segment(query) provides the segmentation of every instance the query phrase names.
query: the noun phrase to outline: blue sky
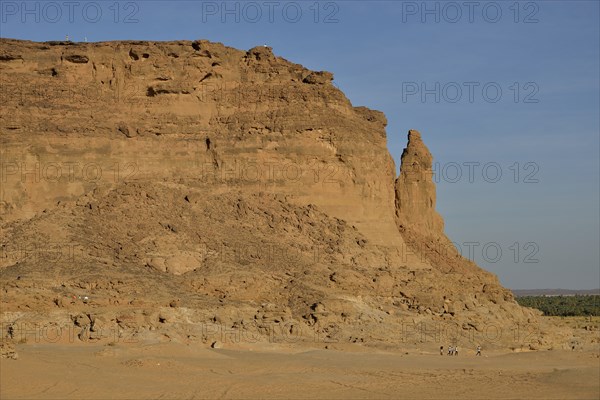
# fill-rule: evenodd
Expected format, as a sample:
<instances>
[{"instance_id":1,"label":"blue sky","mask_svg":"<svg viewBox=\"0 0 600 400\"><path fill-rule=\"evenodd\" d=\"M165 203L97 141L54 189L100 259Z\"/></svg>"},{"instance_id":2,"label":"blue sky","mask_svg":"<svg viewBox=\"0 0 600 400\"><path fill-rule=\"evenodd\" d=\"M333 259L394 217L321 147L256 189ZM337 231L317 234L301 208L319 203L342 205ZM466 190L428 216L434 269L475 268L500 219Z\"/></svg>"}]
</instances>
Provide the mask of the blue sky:
<instances>
[{"instance_id":1,"label":"blue sky","mask_svg":"<svg viewBox=\"0 0 600 400\"><path fill-rule=\"evenodd\" d=\"M469 245L478 264L498 275L503 284L514 289L556 287L590 289L600 287L599 235L600 127L600 13L598 1L477 1L466 7L465 2L357 1L275 1L271 2L149 1L120 1L35 2L1 1L1 36L39 41L64 39L67 33L75 41L137 40L207 39L245 50L267 42L277 55L315 70L328 70L335 74L335 82L355 105L364 105L385 112L390 123L387 128L389 149L398 164L408 129L419 129L435 157L438 183L438 209L446 220L446 231L467 257Z\"/></svg>"}]
</instances>

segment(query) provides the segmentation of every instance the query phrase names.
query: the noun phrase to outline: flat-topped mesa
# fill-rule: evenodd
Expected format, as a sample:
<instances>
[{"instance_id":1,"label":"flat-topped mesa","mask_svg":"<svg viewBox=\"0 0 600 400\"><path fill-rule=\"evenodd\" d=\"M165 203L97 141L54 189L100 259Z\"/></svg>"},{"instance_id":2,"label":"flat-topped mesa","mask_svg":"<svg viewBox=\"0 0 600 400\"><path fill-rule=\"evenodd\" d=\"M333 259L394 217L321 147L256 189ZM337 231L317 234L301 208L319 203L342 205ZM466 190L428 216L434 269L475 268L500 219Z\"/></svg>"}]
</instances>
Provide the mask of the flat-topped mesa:
<instances>
[{"instance_id":1,"label":"flat-topped mesa","mask_svg":"<svg viewBox=\"0 0 600 400\"><path fill-rule=\"evenodd\" d=\"M518 306L495 277L461 256L443 232L443 219L435 212L436 194L431 172L432 156L416 131L410 131L399 178L387 146L384 113L355 105L332 83L333 73L311 70L276 56L268 46L239 50L205 40L169 42L37 43L0 38L0 83L4 92L0 122L3 170L0 200L1 245L13 246L7 254L57 240L80 249L76 264L64 257L47 264L34 257L0 259L0 309L10 311L28 310L32 318L57 307L55 287L65 281L65 290L76 294L82 287L96 288L94 300L100 306L93 312L118 326L117 314L133 303L108 300L120 293L140 293L135 298L157 310L172 309L168 322L183 322L171 301L178 298L194 316L184 320L213 321L242 326L244 321L283 322L311 340L337 326L335 339L364 343L385 341L400 344L405 323L450 323L480 338L489 324L524 324L535 320L535 314ZM147 316L141 308L139 321L118 329L147 329L146 335L174 335L164 316ZM14 286L15 279L36 278L35 304L30 286ZM257 304L275 304L282 315L268 316ZM512 336L503 335L498 342L513 345ZM74 309L64 307L64 317L70 322Z\"/></svg>"},{"instance_id":2,"label":"flat-topped mesa","mask_svg":"<svg viewBox=\"0 0 600 400\"><path fill-rule=\"evenodd\" d=\"M82 176L81 156L107 170L115 165L133 166L127 180L188 180L198 185L207 184L212 191L237 186L248 192L271 190L288 195L298 204L315 204L328 214L344 220L364 232L370 244L383 246L391 255L381 261L360 261L366 264L406 265L401 252L404 244L395 222L394 162L387 149L385 132L386 118L381 112L355 106L332 82L333 74L326 71L314 71L277 56L271 47L259 45L248 50L240 50L204 40L168 42L131 41L91 43L40 43L0 38L0 81L6 94L0 119L0 135L5 141L3 153L13 169L3 186L3 201L0 205L0 222L29 217L62 201L74 200L98 186L112 186L120 181L106 172L93 181L68 177L68 165L81 166L73 175ZM28 170L36 165L61 165L61 178L40 183L21 179L20 166ZM48 143L47 147L36 146L37 141Z\"/></svg>"},{"instance_id":3,"label":"flat-topped mesa","mask_svg":"<svg viewBox=\"0 0 600 400\"><path fill-rule=\"evenodd\" d=\"M432 177L432 163L433 157L421 139L420 132L411 129L408 134L408 143L401 156L400 174L395 183L396 201L396 208L398 223L401 228L410 228L425 236L436 237L443 234L444 224L442 217L435 211L436 201L436 189Z\"/></svg>"}]
</instances>

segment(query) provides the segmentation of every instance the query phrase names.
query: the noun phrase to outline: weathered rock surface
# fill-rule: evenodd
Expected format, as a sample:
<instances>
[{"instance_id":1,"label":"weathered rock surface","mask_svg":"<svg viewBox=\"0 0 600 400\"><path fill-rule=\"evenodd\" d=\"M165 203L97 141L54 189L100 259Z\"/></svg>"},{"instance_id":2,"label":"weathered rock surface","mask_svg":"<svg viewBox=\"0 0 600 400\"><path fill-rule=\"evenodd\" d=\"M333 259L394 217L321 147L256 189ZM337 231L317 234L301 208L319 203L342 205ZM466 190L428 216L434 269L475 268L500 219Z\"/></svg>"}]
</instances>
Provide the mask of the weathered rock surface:
<instances>
[{"instance_id":1,"label":"weathered rock surface","mask_svg":"<svg viewBox=\"0 0 600 400\"><path fill-rule=\"evenodd\" d=\"M369 344L424 342L438 340L504 346L546 346L548 339L540 332L535 312L518 306L496 278L460 256L443 233L443 219L435 212L435 187L430 175L432 158L417 131L410 132L398 179L386 143L386 118L382 113L353 105L332 83L332 73L310 70L274 55L271 48L260 46L245 52L203 40L173 42L39 43L2 39L0 45L2 179L0 220L2 224L1 297L3 331L11 325L13 339L30 324L60 323L73 340L164 340L217 342L262 340L321 343L340 341ZM515 336L512 330L522 325L537 329L535 335ZM489 327L501 327L501 334L490 335Z\"/></svg>"},{"instance_id":2,"label":"weathered rock surface","mask_svg":"<svg viewBox=\"0 0 600 400\"><path fill-rule=\"evenodd\" d=\"M401 168L400 175L396 181L396 203L398 222L402 227L408 227L425 235L434 236L443 235L443 219L436 211L436 189L432 177L432 169L433 157L423 142L419 131L411 130L408 135L408 143L401 156Z\"/></svg>"}]
</instances>

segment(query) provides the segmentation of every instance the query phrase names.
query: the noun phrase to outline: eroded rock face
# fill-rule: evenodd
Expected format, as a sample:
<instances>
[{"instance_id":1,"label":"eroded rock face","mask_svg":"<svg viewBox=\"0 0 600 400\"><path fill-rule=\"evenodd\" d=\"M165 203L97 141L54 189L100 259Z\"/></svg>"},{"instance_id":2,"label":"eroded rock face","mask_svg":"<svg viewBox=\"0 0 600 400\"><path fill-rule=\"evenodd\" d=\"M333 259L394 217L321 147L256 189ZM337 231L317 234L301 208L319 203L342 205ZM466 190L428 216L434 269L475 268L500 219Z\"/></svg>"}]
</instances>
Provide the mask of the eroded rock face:
<instances>
[{"instance_id":1,"label":"eroded rock face","mask_svg":"<svg viewBox=\"0 0 600 400\"><path fill-rule=\"evenodd\" d=\"M408 132L408 143L401 156L400 174L395 183L397 216L399 224L404 227L408 227L423 234L433 236L440 236L444 234L443 218L436 212L436 188L432 176L432 167L433 157L423 142L420 133L414 129Z\"/></svg>"},{"instance_id":2,"label":"eroded rock face","mask_svg":"<svg viewBox=\"0 0 600 400\"><path fill-rule=\"evenodd\" d=\"M214 191L237 187L250 191L265 191L289 194L294 202L317 205L326 212L359 227L372 243L387 248L389 261L384 264L406 265L407 258L416 266L421 264L418 258L403 252L405 245L394 223L394 163L386 148L385 119L382 113L354 106L332 83L332 73L311 71L274 55L271 48L262 46L243 51L202 40L191 42L131 42L51 44L6 40L1 41L3 54L13 55L0 63L4 100L0 123L3 137L5 168L1 219L5 221L31 216L62 201L75 199L97 186L110 187L124 181L189 179L205 183Z\"/></svg>"},{"instance_id":3,"label":"eroded rock face","mask_svg":"<svg viewBox=\"0 0 600 400\"><path fill-rule=\"evenodd\" d=\"M2 323L41 322L50 315L76 327L80 340L104 340L106 334L90 322L82 332L80 320L101 321L111 330L124 330L141 339L158 335L161 339L210 342L224 339L205 333L247 329L264 339L275 332L311 342L402 343L423 340L422 333L413 331L421 322L450 324L464 333L483 335L490 324L535 324L536 314L518 306L496 278L460 256L443 233L443 219L435 212L435 187L431 177L432 157L416 131L410 132L398 179L386 143L386 118L381 112L354 106L332 83L332 73L310 70L276 56L270 47L259 46L244 52L205 40L172 42L38 43L1 39L0 50L2 175L0 220L2 224ZM507 333L489 345L506 346L515 339ZM455 340L461 344L474 339L465 334Z\"/></svg>"}]
</instances>

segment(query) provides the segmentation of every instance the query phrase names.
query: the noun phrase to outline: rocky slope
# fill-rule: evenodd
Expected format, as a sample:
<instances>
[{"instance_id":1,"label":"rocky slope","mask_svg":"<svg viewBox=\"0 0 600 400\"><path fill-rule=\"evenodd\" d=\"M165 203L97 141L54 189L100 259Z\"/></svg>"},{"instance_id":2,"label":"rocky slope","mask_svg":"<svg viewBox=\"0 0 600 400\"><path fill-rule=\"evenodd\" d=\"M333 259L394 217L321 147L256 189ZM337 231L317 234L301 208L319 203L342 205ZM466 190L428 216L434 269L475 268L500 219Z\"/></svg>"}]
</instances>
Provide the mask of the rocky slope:
<instances>
[{"instance_id":1,"label":"rocky slope","mask_svg":"<svg viewBox=\"0 0 600 400\"><path fill-rule=\"evenodd\" d=\"M212 342L281 341L319 343L416 344L431 346L448 343L523 348L551 347L550 333L540 326L537 314L516 304L510 292L499 285L496 278L459 255L443 232L443 219L435 212L435 186L431 177L432 157L416 131L410 131L399 178L386 146L385 115L353 104L332 84L332 73L309 70L274 55L268 46L242 51L206 41L73 43L69 42L39 43L2 39L0 45L2 178L1 199L2 246L1 273L3 335L12 340L47 337L48 326L71 334L55 340L168 340Z\"/></svg>"}]
</instances>

